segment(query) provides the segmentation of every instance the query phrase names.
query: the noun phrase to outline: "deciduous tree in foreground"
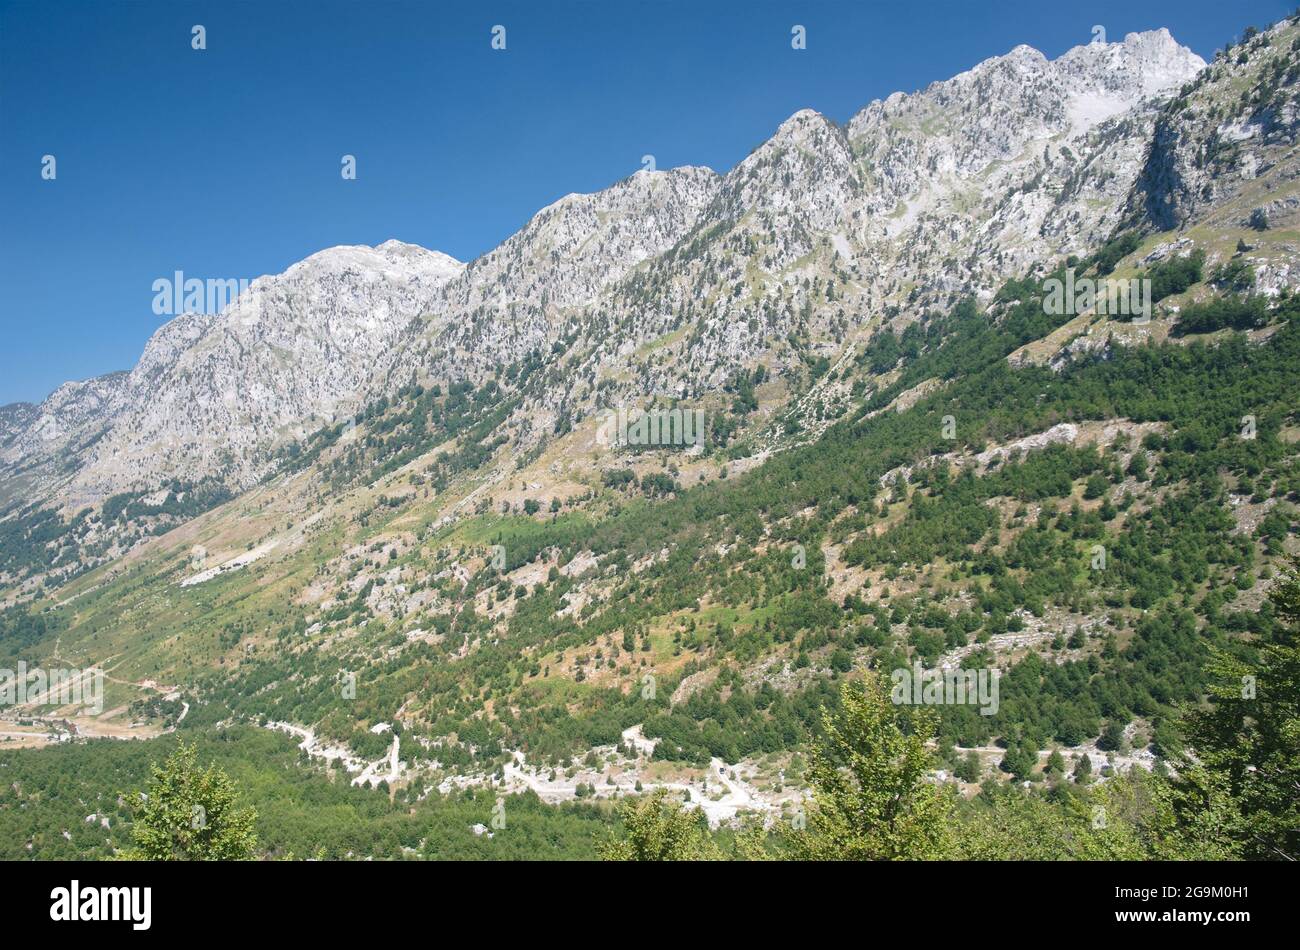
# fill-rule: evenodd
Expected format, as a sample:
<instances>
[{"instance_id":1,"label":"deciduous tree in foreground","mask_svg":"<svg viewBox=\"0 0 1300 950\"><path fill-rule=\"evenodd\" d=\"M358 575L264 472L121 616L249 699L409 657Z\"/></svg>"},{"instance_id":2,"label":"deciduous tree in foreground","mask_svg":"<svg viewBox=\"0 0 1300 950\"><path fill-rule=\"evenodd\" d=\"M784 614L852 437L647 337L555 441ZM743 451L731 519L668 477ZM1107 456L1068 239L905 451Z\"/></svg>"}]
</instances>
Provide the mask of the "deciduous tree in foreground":
<instances>
[{"instance_id":1,"label":"deciduous tree in foreground","mask_svg":"<svg viewBox=\"0 0 1300 950\"><path fill-rule=\"evenodd\" d=\"M226 773L214 764L203 770L198 766L196 748L181 743L161 766L152 765L152 781L147 791L141 794L132 829L135 845L121 856L135 860L244 860L254 856L257 840L254 828L256 813L252 808L238 808L235 786Z\"/></svg>"},{"instance_id":2,"label":"deciduous tree in foreground","mask_svg":"<svg viewBox=\"0 0 1300 950\"><path fill-rule=\"evenodd\" d=\"M649 796L624 802L621 811L626 838L613 840L602 848L602 857L608 860L637 861L714 860L720 856L700 825L698 814L687 810L661 789Z\"/></svg>"},{"instance_id":3,"label":"deciduous tree in foreground","mask_svg":"<svg viewBox=\"0 0 1300 950\"><path fill-rule=\"evenodd\" d=\"M909 717L904 708L893 703L883 680L872 673L859 685L844 683L838 714L823 713L823 736L814 746L809 777L815 795L805 831L795 836L796 854L811 860L900 860L937 858L946 853L949 806L942 791L925 778L931 767L931 755L925 744L935 733L935 718L928 709Z\"/></svg>"}]
</instances>

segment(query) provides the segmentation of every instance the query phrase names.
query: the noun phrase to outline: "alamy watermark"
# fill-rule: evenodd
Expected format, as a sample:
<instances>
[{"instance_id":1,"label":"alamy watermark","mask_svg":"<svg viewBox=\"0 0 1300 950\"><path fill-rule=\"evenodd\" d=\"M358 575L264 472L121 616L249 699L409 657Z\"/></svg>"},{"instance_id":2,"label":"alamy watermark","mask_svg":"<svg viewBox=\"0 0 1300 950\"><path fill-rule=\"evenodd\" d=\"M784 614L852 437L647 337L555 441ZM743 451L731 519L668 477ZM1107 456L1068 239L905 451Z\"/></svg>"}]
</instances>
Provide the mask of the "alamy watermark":
<instances>
[{"instance_id":1,"label":"alamy watermark","mask_svg":"<svg viewBox=\"0 0 1300 950\"><path fill-rule=\"evenodd\" d=\"M996 715L999 707L999 692L1000 670L984 668L976 669L924 669L919 661L910 668L904 667L896 669L891 673L891 700L898 705L978 705L982 716Z\"/></svg>"},{"instance_id":2,"label":"alamy watermark","mask_svg":"<svg viewBox=\"0 0 1300 950\"><path fill-rule=\"evenodd\" d=\"M1067 268L1064 280L1053 276L1043 282L1044 297L1043 304L1045 314L1057 316L1082 314L1091 310L1099 315L1132 317L1132 323L1145 324L1151 318L1151 280L1147 278L1112 279L1076 278L1073 268Z\"/></svg>"},{"instance_id":3,"label":"alamy watermark","mask_svg":"<svg viewBox=\"0 0 1300 950\"><path fill-rule=\"evenodd\" d=\"M78 705L96 715L103 711L103 693L104 675L102 669L95 667L84 669L45 669L38 667L29 668L24 661L20 661L15 670L0 667L0 706L43 705L57 706Z\"/></svg>"},{"instance_id":4,"label":"alamy watermark","mask_svg":"<svg viewBox=\"0 0 1300 950\"><path fill-rule=\"evenodd\" d=\"M155 294L152 305L154 314L161 316L174 316L184 313L218 314L250 288L251 282L248 278L232 279L209 278L205 280L185 277L182 271L175 271L172 278L159 278L153 281L152 288Z\"/></svg>"},{"instance_id":5,"label":"alamy watermark","mask_svg":"<svg viewBox=\"0 0 1300 950\"><path fill-rule=\"evenodd\" d=\"M74 878L68 887L55 887L50 892L51 906L49 912L50 920L58 922L95 921L129 921L135 931L150 930L152 891L150 886L83 886Z\"/></svg>"},{"instance_id":6,"label":"alamy watermark","mask_svg":"<svg viewBox=\"0 0 1300 950\"><path fill-rule=\"evenodd\" d=\"M605 410L596 438L599 444L605 446L694 446L702 442L705 429L705 414L703 410L678 408L641 410L620 408Z\"/></svg>"}]
</instances>

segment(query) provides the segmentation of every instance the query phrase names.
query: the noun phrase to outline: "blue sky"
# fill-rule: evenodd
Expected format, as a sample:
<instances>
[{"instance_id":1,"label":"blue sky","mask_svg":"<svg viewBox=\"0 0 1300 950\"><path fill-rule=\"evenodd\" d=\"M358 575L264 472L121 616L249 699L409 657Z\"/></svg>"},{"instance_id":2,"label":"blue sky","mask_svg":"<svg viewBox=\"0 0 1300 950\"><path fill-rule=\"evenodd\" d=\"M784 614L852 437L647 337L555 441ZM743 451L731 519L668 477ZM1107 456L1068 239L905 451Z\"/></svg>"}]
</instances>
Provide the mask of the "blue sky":
<instances>
[{"instance_id":1,"label":"blue sky","mask_svg":"<svg viewBox=\"0 0 1300 950\"><path fill-rule=\"evenodd\" d=\"M1276 0L1140 2L781 2L534 0L526 3L245 0L231 2L0 0L0 402L40 399L62 381L130 367L162 319L152 312L152 281L178 270L195 277L246 278L275 272L324 247L399 238L470 260L509 236L542 206L569 192L597 190L637 170L648 152L662 168L688 163L728 170L799 108L810 107L842 122L874 98L923 87L1025 42L1054 57L1105 27L1109 39L1162 26L1205 58L1248 25L1263 26L1291 10ZM807 27L807 50L790 49L791 25ZM41 180L41 160L48 153L57 159L57 180ZM342 155L357 156L357 180L340 178ZM506 26L507 50L489 48L494 24ZM207 50L191 49L192 25L206 27Z\"/></svg>"}]
</instances>

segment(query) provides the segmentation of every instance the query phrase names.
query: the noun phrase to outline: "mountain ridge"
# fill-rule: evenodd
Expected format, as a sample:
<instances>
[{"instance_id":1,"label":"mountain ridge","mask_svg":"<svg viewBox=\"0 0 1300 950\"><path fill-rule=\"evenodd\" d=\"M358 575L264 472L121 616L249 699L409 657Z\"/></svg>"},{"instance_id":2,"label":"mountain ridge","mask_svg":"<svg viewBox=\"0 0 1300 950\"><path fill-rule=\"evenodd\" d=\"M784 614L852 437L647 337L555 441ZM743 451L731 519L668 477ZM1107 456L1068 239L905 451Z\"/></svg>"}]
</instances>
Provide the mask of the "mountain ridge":
<instances>
[{"instance_id":1,"label":"mountain ridge","mask_svg":"<svg viewBox=\"0 0 1300 950\"><path fill-rule=\"evenodd\" d=\"M3 482L21 473L25 492L73 511L120 491L150 490L169 478L217 479L235 489L248 488L274 467L274 452L413 380L482 380L531 354L565 350L569 372L526 400L521 412L541 411L556 424L597 410L602 399L716 391L740 368L762 358L779 374L796 369L802 360L783 340L807 333L811 348L835 350L853 316L910 303L946 303L959 288L995 281L1066 249L1082 249L1104 237L1139 158L1103 137L1082 160L1100 164L1112 184L1104 193L1082 192L1061 217L1055 248L1036 246L1048 224L1026 227L1020 220L1046 221L1055 206L1041 187L1025 198L1027 182L1063 182L1079 163L1059 148L1048 162L1025 157L1026 146L1049 133L1080 141L1067 109L1069 98L1094 87L1121 91L1129 109L1087 126L1155 121L1146 99L1199 68L1201 61L1160 29L1115 43L1078 46L1052 61L1024 46L915 93L897 93L867 105L842 126L807 108L781 122L769 140L723 175L698 165L635 174L595 193L567 195L541 209L500 245L468 263L392 239L374 248L344 245L323 249L276 275L264 276L220 315L184 314L155 331L133 370L62 388L32 411L12 410L0 449ZM987 125L1004 125L1008 110L992 103L1011 95L1026 97L997 148L963 152L898 129L899 117L941 116L972 134ZM610 354L610 330L642 344L689 324L696 327L660 367L628 365L637 347ZM971 179L1014 153L1019 158L987 183ZM1081 209L1101 200L1109 209L1085 221ZM944 255L964 261L949 274L935 265ZM682 262L686 252L703 255L702 266ZM837 308L821 296L837 285ZM801 284L816 279L821 289L812 295Z\"/></svg>"}]
</instances>

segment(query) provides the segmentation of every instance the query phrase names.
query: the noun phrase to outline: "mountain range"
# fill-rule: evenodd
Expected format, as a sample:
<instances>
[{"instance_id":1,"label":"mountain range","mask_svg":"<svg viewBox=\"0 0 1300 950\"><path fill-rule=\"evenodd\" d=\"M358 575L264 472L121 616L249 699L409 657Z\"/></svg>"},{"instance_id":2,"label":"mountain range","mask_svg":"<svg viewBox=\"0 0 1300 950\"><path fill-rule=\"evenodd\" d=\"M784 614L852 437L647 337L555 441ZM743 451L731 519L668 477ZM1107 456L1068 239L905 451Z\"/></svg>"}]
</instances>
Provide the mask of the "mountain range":
<instances>
[{"instance_id":1,"label":"mountain range","mask_svg":"<svg viewBox=\"0 0 1300 950\"><path fill-rule=\"evenodd\" d=\"M40 404L0 406L0 660L104 668L108 699L96 715L30 703L23 726L45 737L215 735L239 727L298 746L300 766L386 791L395 808L417 809L483 788L555 804L632 795L650 787L686 794L715 826L745 815L790 816L803 806L808 744L839 680L878 670L997 670L1003 683L1000 710L941 709L931 779L973 797L993 779L1058 783L1067 756L1080 783L1161 767L1179 749L1178 709L1204 699L1210 648L1244 656L1280 628L1269 599L1297 546L1300 314L1300 23L1294 17L1228 46L1208 64L1162 29L1079 46L1052 60L1024 45L949 79L870 103L843 125L801 109L733 169L641 170L597 193L564 196L470 263L399 241L322 249L278 275L259 277L220 313L182 313L155 332L134 369L63 385ZM1050 283L1134 281L1148 288L1150 314L1048 304ZM110 854L120 843L91 826L63 839L23 832L55 851L72 839ZM654 438L624 436L651 417ZM682 414L705 420L688 438Z\"/></svg>"},{"instance_id":2,"label":"mountain range","mask_svg":"<svg viewBox=\"0 0 1300 950\"><path fill-rule=\"evenodd\" d=\"M402 242L321 250L280 274L261 278L221 314L181 314L156 331L133 370L63 385L38 406L4 406L4 480L21 480L23 501L50 498L72 511L122 491L155 489L167 480L212 478L245 489L272 470L274 450L412 381L479 382L532 351L563 347L567 378L530 397L546 412L590 413L595 380L644 344L690 324L691 350L673 349L643 387L620 392L628 400L715 390L737 368L764 358L789 363L778 342L797 328L810 334L810 345L832 352L842 341L835 320L861 333L879 311L944 303L972 289L987 296L1003 279L1063 254L1084 252L1113 231L1141 171L1159 103L1201 72L1204 62L1161 30L1074 48L1054 61L1024 45L925 90L872 102L842 127L808 109L791 116L754 153L725 175L694 167L636 174L594 195L570 195L541 210L515 235L470 264ZM836 304L799 317L809 279L837 284Z\"/></svg>"}]
</instances>

